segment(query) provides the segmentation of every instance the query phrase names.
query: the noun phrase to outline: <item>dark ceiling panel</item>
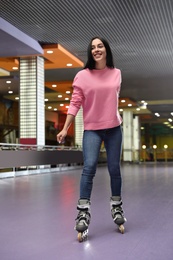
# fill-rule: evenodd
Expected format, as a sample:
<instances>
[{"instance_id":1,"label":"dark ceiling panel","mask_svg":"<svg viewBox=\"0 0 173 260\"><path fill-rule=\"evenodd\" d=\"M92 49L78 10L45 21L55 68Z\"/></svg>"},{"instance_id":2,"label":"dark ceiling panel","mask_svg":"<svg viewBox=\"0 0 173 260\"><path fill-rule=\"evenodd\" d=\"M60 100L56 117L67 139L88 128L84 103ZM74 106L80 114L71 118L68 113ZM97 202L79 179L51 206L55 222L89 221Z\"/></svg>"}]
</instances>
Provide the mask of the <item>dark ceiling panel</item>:
<instances>
[{"instance_id":1,"label":"dark ceiling panel","mask_svg":"<svg viewBox=\"0 0 173 260\"><path fill-rule=\"evenodd\" d=\"M140 102L143 99L147 101L173 99L173 0L167 0L86 0L32 0L34 1L26 0L0 0L1 17L16 27L20 30L39 42L54 43L59 43L64 47L83 61L86 62L86 51L88 43L91 37L98 35L104 37L110 42L113 52L116 66L121 69L123 78L121 96L127 96ZM49 82L51 78L67 76L60 70L46 72L46 80ZM68 70L68 78L74 78L76 70ZM151 111L155 111L157 107L150 106ZM172 104L170 104L168 110L171 110ZM0 50L0 56L2 51L4 50Z\"/></svg>"},{"instance_id":2,"label":"dark ceiling panel","mask_svg":"<svg viewBox=\"0 0 173 260\"><path fill-rule=\"evenodd\" d=\"M81 58L81 52L86 50L87 45L90 38L96 35L100 35L108 39L112 46L117 67L121 68L125 76L129 76L133 77L138 75L142 75L148 77L160 75L165 73L172 74L173 60L173 5L171 0L164 1L162 0L141 0L135 1L129 0L107 1L101 0L97 1L89 0L87 1L83 0L62 0L64 1L36 0L32 1L28 0L9 1L5 0L1 0L1 16L22 31L34 38L35 40L45 42L56 42L61 44L70 51L78 56L79 58L86 59L82 54Z\"/></svg>"}]
</instances>

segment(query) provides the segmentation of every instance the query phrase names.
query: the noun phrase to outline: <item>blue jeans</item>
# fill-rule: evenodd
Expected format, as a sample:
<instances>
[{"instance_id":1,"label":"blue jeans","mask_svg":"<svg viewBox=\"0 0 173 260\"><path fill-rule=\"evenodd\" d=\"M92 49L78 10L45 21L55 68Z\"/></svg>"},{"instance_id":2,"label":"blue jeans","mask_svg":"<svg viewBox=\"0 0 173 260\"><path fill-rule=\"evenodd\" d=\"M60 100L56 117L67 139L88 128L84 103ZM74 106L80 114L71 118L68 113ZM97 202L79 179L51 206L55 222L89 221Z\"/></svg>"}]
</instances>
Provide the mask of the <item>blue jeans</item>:
<instances>
[{"instance_id":1,"label":"blue jeans","mask_svg":"<svg viewBox=\"0 0 173 260\"><path fill-rule=\"evenodd\" d=\"M122 133L121 126L102 130L85 130L83 136L83 151L84 165L80 183L80 199L90 199L92 190L93 183L93 179L95 175L101 146L103 140L106 151L107 157L107 162L110 179L111 192L112 196L121 196L121 189L122 183L120 167L121 152L122 142Z\"/></svg>"}]
</instances>

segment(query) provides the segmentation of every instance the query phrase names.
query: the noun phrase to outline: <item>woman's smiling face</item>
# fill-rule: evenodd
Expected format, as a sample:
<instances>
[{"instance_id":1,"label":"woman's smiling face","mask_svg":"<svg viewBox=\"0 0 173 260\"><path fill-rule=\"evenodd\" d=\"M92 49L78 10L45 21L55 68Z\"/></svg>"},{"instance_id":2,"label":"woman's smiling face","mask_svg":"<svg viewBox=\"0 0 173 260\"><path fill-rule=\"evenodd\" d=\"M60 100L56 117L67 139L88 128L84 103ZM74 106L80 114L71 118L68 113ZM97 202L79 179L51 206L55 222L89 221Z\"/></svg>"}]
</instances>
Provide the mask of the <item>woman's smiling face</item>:
<instances>
[{"instance_id":1,"label":"woman's smiling face","mask_svg":"<svg viewBox=\"0 0 173 260\"><path fill-rule=\"evenodd\" d=\"M91 46L91 51L93 58L97 64L98 63L106 62L106 49L103 43L100 39L97 38L93 40Z\"/></svg>"}]
</instances>

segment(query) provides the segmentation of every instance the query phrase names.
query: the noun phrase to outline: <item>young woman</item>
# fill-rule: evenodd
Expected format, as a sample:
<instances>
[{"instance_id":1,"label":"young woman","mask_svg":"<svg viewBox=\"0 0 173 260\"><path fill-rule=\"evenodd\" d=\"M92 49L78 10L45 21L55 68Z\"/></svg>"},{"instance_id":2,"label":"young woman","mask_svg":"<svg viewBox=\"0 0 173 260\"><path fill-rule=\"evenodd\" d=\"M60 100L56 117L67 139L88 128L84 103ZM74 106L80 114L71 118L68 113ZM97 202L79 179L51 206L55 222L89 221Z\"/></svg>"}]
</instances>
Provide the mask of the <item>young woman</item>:
<instances>
[{"instance_id":1,"label":"young woman","mask_svg":"<svg viewBox=\"0 0 173 260\"><path fill-rule=\"evenodd\" d=\"M64 139L71 124L80 108L82 105L83 111L84 128L83 139L83 154L84 162L83 171L81 176L80 189L80 195L77 207L78 213L75 229L79 232L78 239L82 241L84 232L88 230L91 215L90 212L90 203L93 181L95 174L102 141L103 140L107 155L107 164L110 177L111 199L110 197L111 213L114 221L120 228L120 230L123 234L124 230L123 225L125 221L122 208L121 189L122 183L120 167L120 163L122 140L122 133L121 126L122 120L118 111L118 101L121 83L121 74L120 70L114 67L112 52L108 43L106 40L99 37L91 38L88 48L88 59L84 68L84 69L77 73L73 82L73 93L67 115L66 121L62 130L57 136L57 140L60 144Z\"/></svg>"}]
</instances>

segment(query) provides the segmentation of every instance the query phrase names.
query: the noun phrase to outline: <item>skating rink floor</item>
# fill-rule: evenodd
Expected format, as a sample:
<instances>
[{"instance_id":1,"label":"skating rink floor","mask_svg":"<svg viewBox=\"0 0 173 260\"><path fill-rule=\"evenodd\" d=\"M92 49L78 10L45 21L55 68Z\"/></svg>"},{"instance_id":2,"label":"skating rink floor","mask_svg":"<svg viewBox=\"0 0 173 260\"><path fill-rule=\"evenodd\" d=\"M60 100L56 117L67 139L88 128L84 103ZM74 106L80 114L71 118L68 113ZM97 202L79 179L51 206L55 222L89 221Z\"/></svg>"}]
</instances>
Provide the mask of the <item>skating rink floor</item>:
<instances>
[{"instance_id":1,"label":"skating rink floor","mask_svg":"<svg viewBox=\"0 0 173 260\"><path fill-rule=\"evenodd\" d=\"M74 229L75 219L77 213L76 208L79 192L79 185L81 169L20 177L4 179L0 179L0 260L81 260L98 260L102 259L129 260L173 260L173 163L147 163L145 164L123 164L122 169L123 187L122 192L124 204L123 206L127 220L125 227L125 232L123 235L119 233L111 217L109 201L110 196L109 177L106 166L99 166L95 177L91 202L91 210L92 216L88 240L82 243L77 242L77 233Z\"/></svg>"}]
</instances>

